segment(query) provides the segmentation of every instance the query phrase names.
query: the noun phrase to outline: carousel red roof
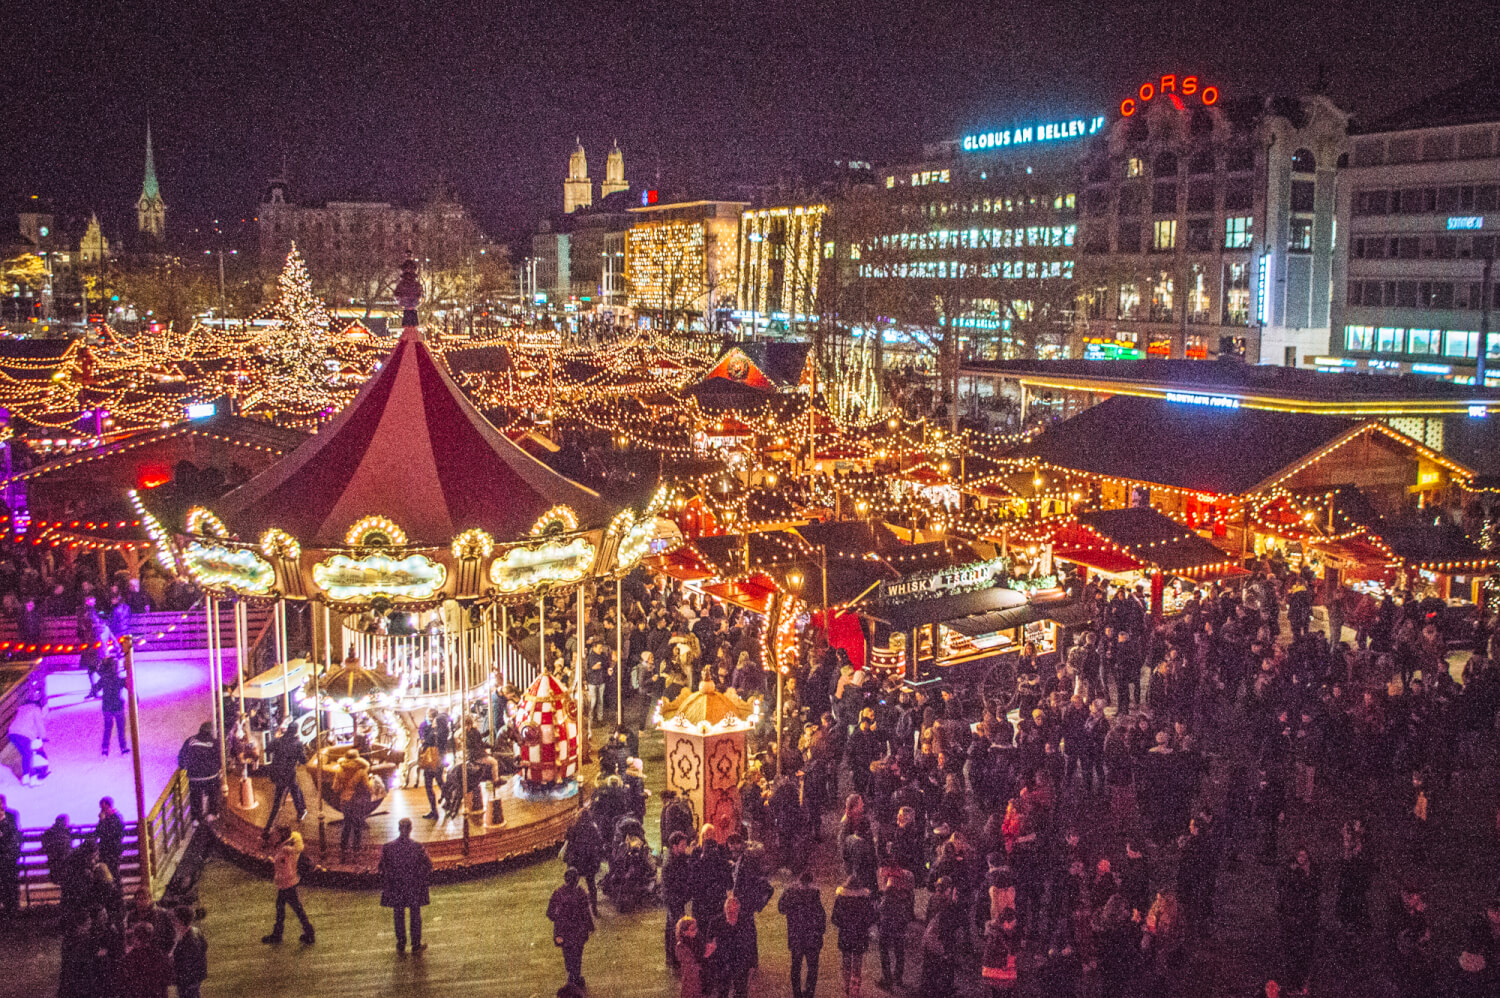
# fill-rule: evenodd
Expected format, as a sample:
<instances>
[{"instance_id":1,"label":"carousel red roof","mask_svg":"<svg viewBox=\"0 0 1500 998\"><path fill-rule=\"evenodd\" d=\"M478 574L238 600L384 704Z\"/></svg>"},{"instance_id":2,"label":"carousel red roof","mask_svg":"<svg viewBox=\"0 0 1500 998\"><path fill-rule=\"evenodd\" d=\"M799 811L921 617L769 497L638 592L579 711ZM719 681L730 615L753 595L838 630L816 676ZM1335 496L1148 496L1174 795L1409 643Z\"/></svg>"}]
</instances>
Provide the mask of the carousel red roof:
<instances>
[{"instance_id":1,"label":"carousel red roof","mask_svg":"<svg viewBox=\"0 0 1500 998\"><path fill-rule=\"evenodd\" d=\"M307 545L338 546L351 525L366 515L380 514L397 523L414 545L442 546L466 529L479 527L502 541L524 536L542 514L559 503L572 507L585 527L604 525L612 512L596 493L556 473L500 433L459 390L415 328L407 328L381 370L330 424L294 452L222 499L215 509L231 530L248 539L275 525Z\"/></svg>"}]
</instances>

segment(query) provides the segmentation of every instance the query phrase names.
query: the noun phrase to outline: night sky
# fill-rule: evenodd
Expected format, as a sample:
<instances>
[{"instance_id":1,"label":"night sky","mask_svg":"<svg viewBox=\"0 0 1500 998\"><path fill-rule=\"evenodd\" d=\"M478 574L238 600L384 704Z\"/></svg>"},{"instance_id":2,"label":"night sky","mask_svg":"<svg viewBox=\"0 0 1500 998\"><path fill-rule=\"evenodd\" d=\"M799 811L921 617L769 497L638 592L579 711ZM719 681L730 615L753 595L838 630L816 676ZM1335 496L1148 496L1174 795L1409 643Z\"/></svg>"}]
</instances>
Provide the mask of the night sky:
<instances>
[{"instance_id":1,"label":"night sky","mask_svg":"<svg viewBox=\"0 0 1500 998\"><path fill-rule=\"evenodd\" d=\"M49 196L64 214L99 210L118 229L139 190L145 117L151 116L170 228L250 213L286 150L295 197L419 198L443 174L489 232L507 239L560 206L560 184L575 133L589 150L591 175L600 179L610 141L619 138L632 186L736 174L753 175L801 160L898 157L928 141L1032 116L1108 111L1138 82L1166 72L1194 73L1229 94L1310 90L1325 66L1331 95L1358 116L1385 112L1479 70L1500 25L1500 5L1433 1L1383 5L1207 0L1172 11L1160 4L914 2L543 4L534 10L506 3L405 5L379 3L12 2L0 19L6 49L0 192Z\"/></svg>"}]
</instances>

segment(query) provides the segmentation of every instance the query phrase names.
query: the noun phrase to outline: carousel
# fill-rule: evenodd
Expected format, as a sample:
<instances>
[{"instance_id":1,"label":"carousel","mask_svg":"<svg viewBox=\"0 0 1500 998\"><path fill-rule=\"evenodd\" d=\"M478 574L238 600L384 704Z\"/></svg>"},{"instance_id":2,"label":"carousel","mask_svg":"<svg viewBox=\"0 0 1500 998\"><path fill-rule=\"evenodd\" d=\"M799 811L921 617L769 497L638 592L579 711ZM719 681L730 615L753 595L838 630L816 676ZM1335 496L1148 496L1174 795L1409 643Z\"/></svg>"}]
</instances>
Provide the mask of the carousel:
<instances>
[{"instance_id":1,"label":"carousel","mask_svg":"<svg viewBox=\"0 0 1500 998\"><path fill-rule=\"evenodd\" d=\"M576 764L588 749L580 641L569 686L544 672L548 599L576 613L581 631L588 587L621 579L652 549L661 495L644 510L612 509L599 495L553 471L503 435L464 396L418 330L416 308L422 294L414 261L406 262L395 294L403 309L403 334L381 369L342 412L302 446L210 507L193 507L180 527L163 525L140 494L132 497L162 561L203 589L213 636L224 613L233 615L239 679L214 686L221 729L246 712L245 694L274 693L260 705L262 729L292 725L302 746L309 818L317 817L318 868L348 873L371 872L401 817L410 817L438 868L490 863L559 843L579 805ZM252 790L233 797L215 832L228 847L259 860L271 856L261 829L298 820L291 805L270 816L274 790L245 762ZM520 654L514 625L527 614L539 619L542 649L535 662ZM363 845L342 849L329 842L329 826L353 820L364 828ZM257 603L273 608L264 634L250 634L246 610ZM494 709L490 696L504 688L521 701L514 712ZM435 781L445 801L436 820L424 785ZM245 675L245 665L269 654L273 662L257 676ZM211 674L223 675L224 648L212 647ZM269 731L256 747L274 752Z\"/></svg>"}]
</instances>

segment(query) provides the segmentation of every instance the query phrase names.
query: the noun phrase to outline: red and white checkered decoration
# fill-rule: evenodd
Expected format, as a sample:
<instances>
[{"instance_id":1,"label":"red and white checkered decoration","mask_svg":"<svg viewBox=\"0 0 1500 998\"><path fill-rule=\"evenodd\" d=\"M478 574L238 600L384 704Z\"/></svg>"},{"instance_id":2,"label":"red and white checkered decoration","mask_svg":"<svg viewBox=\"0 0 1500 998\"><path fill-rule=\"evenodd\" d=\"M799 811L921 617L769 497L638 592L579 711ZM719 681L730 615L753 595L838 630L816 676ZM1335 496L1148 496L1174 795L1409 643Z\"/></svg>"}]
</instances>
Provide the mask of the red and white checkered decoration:
<instances>
[{"instance_id":1,"label":"red and white checkered decoration","mask_svg":"<svg viewBox=\"0 0 1500 998\"><path fill-rule=\"evenodd\" d=\"M574 703L568 692L553 676L543 673L533 682L524 695L516 723L521 734L521 775L524 780L533 784L558 784L574 778L577 774L579 753L579 735Z\"/></svg>"}]
</instances>

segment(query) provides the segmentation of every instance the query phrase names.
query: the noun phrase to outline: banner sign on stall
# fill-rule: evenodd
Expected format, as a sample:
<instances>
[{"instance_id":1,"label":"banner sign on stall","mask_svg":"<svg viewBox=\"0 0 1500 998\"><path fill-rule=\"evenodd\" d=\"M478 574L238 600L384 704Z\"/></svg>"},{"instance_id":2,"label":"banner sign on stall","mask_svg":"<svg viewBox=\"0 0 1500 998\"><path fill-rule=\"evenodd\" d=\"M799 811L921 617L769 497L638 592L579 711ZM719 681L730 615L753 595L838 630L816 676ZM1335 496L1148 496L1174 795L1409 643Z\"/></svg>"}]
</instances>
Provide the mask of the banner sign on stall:
<instances>
[{"instance_id":1,"label":"banner sign on stall","mask_svg":"<svg viewBox=\"0 0 1500 998\"><path fill-rule=\"evenodd\" d=\"M948 568L911 574L898 581L882 582L883 598L890 601L902 602L990 588L1006 575L1008 564L1006 558L997 558Z\"/></svg>"}]
</instances>

